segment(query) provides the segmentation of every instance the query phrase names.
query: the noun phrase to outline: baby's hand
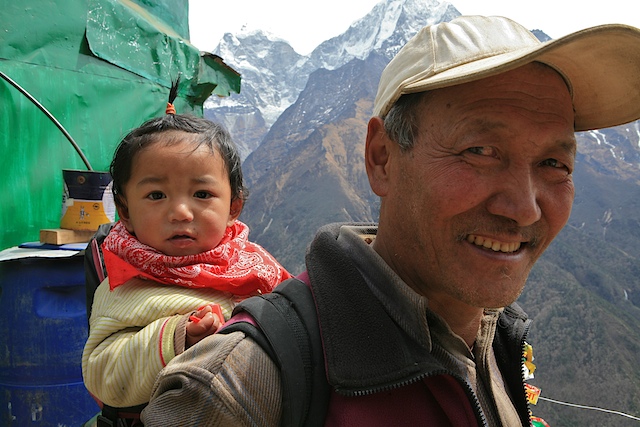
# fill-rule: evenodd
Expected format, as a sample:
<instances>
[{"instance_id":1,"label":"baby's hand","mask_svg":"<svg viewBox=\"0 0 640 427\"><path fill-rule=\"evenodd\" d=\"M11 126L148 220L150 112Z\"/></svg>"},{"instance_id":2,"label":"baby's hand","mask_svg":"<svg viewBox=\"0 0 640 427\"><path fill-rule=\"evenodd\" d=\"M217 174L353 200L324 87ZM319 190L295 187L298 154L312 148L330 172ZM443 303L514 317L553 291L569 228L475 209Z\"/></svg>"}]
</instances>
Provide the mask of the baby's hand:
<instances>
[{"instance_id":1,"label":"baby's hand","mask_svg":"<svg viewBox=\"0 0 640 427\"><path fill-rule=\"evenodd\" d=\"M224 323L224 318L219 305L215 304L208 304L198 309L195 314L190 316L186 326L186 348L190 347L204 338L215 333Z\"/></svg>"}]
</instances>

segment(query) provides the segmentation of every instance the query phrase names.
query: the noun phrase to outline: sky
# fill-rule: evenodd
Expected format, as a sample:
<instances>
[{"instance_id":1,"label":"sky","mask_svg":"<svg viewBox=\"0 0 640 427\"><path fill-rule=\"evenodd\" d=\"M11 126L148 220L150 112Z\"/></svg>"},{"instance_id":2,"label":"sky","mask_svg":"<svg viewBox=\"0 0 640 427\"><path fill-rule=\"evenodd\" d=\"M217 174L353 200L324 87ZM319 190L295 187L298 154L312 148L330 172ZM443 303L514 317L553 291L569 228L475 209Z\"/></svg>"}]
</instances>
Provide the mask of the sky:
<instances>
[{"instance_id":1,"label":"sky","mask_svg":"<svg viewBox=\"0 0 640 427\"><path fill-rule=\"evenodd\" d=\"M322 42L347 30L352 23L369 13L380 0L327 0L317 1L293 0L189 0L190 39L192 44L202 51L213 51L225 33L237 33L244 26L250 30L261 29L287 41L300 54L306 55ZM530 29L541 29L551 37L556 38L587 27L610 23L619 23L640 27L640 1L633 0L450 0L452 4L463 14L500 15L508 17Z\"/></svg>"}]
</instances>

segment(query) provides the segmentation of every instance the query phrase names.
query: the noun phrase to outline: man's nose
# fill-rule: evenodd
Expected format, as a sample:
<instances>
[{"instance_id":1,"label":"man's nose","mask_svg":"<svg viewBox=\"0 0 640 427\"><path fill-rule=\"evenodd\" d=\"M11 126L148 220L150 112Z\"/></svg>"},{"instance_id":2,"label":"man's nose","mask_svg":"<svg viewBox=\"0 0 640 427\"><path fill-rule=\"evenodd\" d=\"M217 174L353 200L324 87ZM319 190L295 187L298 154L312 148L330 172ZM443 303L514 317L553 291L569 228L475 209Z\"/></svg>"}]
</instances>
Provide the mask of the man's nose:
<instances>
[{"instance_id":1,"label":"man's nose","mask_svg":"<svg viewBox=\"0 0 640 427\"><path fill-rule=\"evenodd\" d=\"M487 204L487 208L490 213L514 220L519 226L529 226L541 219L541 210L538 199L540 190L537 185L534 178L530 172L525 170L520 170L508 173L496 178L495 182L496 186L496 191L490 198Z\"/></svg>"}]
</instances>

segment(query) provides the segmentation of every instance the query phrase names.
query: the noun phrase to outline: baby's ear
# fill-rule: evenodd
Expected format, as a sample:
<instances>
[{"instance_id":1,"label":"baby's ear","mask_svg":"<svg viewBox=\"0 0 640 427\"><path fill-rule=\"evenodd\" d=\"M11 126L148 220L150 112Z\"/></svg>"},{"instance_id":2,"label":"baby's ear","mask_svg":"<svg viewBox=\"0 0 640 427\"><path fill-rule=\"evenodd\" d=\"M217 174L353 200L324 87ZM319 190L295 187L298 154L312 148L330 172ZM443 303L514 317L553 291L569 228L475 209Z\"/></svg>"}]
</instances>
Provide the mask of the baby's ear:
<instances>
[{"instance_id":1,"label":"baby's ear","mask_svg":"<svg viewBox=\"0 0 640 427\"><path fill-rule=\"evenodd\" d=\"M124 224L126 229L131 233L133 234L134 232L130 219L127 206L121 203L116 203L116 207L120 221Z\"/></svg>"},{"instance_id":2,"label":"baby's ear","mask_svg":"<svg viewBox=\"0 0 640 427\"><path fill-rule=\"evenodd\" d=\"M230 227L233 223L239 216L241 212L243 207L244 201L242 198L239 197L232 200L230 210L228 224Z\"/></svg>"}]
</instances>

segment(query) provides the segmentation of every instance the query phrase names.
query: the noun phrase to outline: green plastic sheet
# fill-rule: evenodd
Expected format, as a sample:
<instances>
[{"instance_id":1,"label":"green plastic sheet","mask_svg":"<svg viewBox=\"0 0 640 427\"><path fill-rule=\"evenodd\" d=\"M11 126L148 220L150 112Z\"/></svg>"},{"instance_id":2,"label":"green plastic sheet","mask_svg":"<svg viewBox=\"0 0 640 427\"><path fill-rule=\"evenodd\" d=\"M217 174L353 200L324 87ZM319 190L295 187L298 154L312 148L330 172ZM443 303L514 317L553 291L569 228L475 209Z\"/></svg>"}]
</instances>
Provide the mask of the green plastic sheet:
<instances>
[{"instance_id":1,"label":"green plastic sheet","mask_svg":"<svg viewBox=\"0 0 640 427\"><path fill-rule=\"evenodd\" d=\"M240 92L240 76L219 57L200 51L189 43L188 18L188 0L135 1L129 0L26 0L18 2L6 2L0 10L0 71L48 110L77 144L89 166L56 124L19 90L5 79L0 79L0 147L2 154L0 172L0 250L26 242L38 241L40 229L59 228L62 205L62 169L107 170L115 147L126 133L146 120L164 113L171 81L180 75L181 83L175 106L178 112L202 116L204 101L212 94L226 96Z\"/></svg>"}]
</instances>

